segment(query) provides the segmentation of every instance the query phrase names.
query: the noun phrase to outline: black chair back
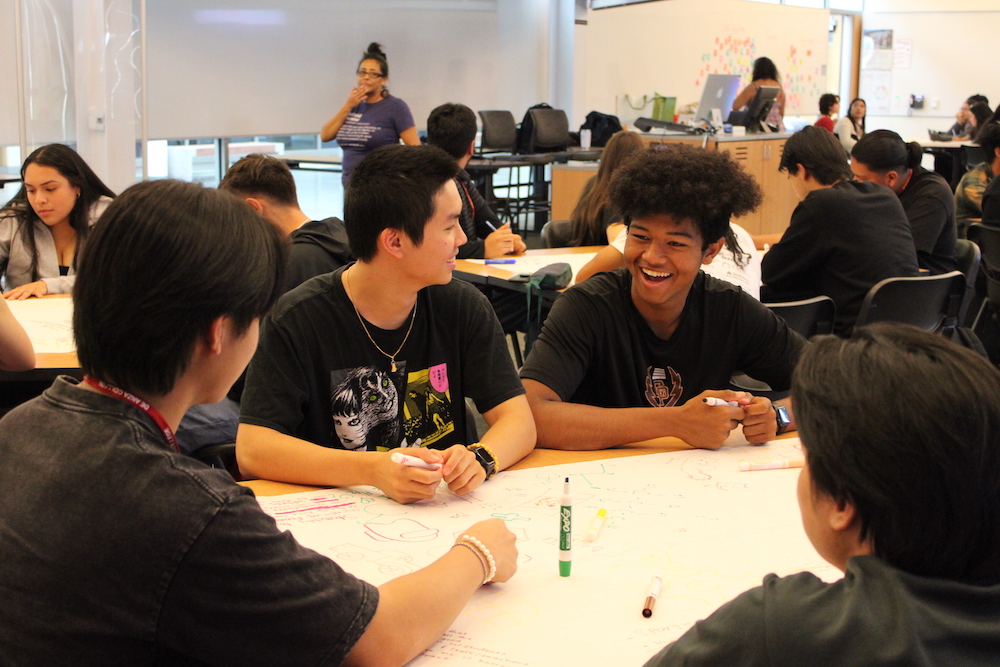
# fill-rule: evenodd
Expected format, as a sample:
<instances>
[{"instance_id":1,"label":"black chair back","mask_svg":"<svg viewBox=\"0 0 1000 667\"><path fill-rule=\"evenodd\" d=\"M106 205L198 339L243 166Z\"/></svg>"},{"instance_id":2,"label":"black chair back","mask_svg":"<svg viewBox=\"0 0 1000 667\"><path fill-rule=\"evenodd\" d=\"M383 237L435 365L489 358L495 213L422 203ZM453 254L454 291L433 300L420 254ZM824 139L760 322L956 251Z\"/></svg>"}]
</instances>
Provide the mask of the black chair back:
<instances>
[{"instance_id":1,"label":"black chair back","mask_svg":"<svg viewBox=\"0 0 1000 667\"><path fill-rule=\"evenodd\" d=\"M966 288L959 314L959 323L964 327L969 308L975 296L977 276L981 262L981 252L979 247L976 243L966 239L958 239L956 243L956 257L958 269L965 276Z\"/></svg>"},{"instance_id":2,"label":"black chair back","mask_svg":"<svg viewBox=\"0 0 1000 667\"><path fill-rule=\"evenodd\" d=\"M516 144L517 136L517 128L515 119L511 111L494 110L478 111L482 124L480 152L513 152Z\"/></svg>"},{"instance_id":3,"label":"black chair back","mask_svg":"<svg viewBox=\"0 0 1000 667\"><path fill-rule=\"evenodd\" d=\"M1000 228L979 223L974 223L969 226L968 233L969 240L975 243L981 249L981 266L985 281L986 292L984 296L995 305L1000 304ZM985 300L972 327L976 327L986 305Z\"/></svg>"},{"instance_id":4,"label":"black chair back","mask_svg":"<svg viewBox=\"0 0 1000 667\"><path fill-rule=\"evenodd\" d=\"M818 296L808 299L791 302L770 303L764 304L774 313L786 321L789 327L807 339L813 336L828 334L832 332L836 314L836 307L834 301L829 296Z\"/></svg>"},{"instance_id":5,"label":"black chair back","mask_svg":"<svg viewBox=\"0 0 1000 667\"><path fill-rule=\"evenodd\" d=\"M570 220L555 220L547 222L542 228L541 235L544 248L560 248L568 246L572 231L572 224Z\"/></svg>"},{"instance_id":6,"label":"black chair back","mask_svg":"<svg viewBox=\"0 0 1000 667\"><path fill-rule=\"evenodd\" d=\"M568 118L564 110L547 108L537 108L528 110L532 120L532 131L529 139L527 153L533 153L558 152L567 150L570 140Z\"/></svg>"},{"instance_id":7,"label":"black chair back","mask_svg":"<svg viewBox=\"0 0 1000 667\"><path fill-rule=\"evenodd\" d=\"M888 321L911 324L926 331L937 332L950 337L958 323L958 318L965 292L965 277L960 271L953 271L942 275L889 278L879 282L871 288L863 301L856 325L861 326L875 322Z\"/></svg>"}]
</instances>

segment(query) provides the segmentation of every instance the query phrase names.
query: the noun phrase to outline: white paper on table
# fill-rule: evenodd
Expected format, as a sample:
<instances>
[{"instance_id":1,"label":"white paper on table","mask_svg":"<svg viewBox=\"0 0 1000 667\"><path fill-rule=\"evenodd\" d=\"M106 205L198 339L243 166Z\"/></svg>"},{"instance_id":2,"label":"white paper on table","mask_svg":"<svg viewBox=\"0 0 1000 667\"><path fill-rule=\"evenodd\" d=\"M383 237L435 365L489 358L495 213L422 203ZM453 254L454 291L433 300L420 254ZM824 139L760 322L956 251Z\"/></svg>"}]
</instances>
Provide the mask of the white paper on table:
<instances>
[{"instance_id":1,"label":"white paper on table","mask_svg":"<svg viewBox=\"0 0 1000 667\"><path fill-rule=\"evenodd\" d=\"M76 348L72 325L73 309L73 299L68 298L31 298L23 300L8 300L7 304L28 335L36 353L58 353L75 352Z\"/></svg>"},{"instance_id":2,"label":"white paper on table","mask_svg":"<svg viewBox=\"0 0 1000 667\"><path fill-rule=\"evenodd\" d=\"M798 439L784 439L761 446L735 446L716 451L697 450L636 456L501 473L469 495L458 498L443 488L433 500L403 506L370 487L328 490L259 499L262 507L301 542L375 585L425 566L447 551L459 535L475 522L492 517L503 518L518 538L519 570L509 582L480 588L445 635L411 664L423 667L443 665L538 666L638 665L727 600L757 585L768 572L787 574L809 569L830 582L842 576L815 552L802 530L795 490L798 469L739 472L739 460L763 461L803 457ZM573 497L573 569L570 578L558 575L558 508L562 480L570 477ZM663 588L651 618L642 618L641 611L652 576L662 576ZM598 540L584 540L591 520L602 507L608 515Z\"/></svg>"}]
</instances>

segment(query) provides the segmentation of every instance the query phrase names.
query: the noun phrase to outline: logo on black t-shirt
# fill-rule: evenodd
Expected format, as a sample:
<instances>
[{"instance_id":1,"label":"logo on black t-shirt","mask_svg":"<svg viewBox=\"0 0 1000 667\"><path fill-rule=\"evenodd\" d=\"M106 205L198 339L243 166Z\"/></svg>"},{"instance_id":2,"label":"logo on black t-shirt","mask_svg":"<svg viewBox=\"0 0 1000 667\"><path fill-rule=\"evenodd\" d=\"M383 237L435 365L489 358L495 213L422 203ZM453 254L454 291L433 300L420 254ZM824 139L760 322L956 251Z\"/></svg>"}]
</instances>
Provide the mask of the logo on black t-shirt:
<instances>
[{"instance_id":1,"label":"logo on black t-shirt","mask_svg":"<svg viewBox=\"0 0 1000 667\"><path fill-rule=\"evenodd\" d=\"M683 388L680 374L668 366L666 370L650 366L646 370L645 389L645 395L649 404L654 407L668 407L676 405L683 393ZM669 374L669 384L666 380Z\"/></svg>"}]
</instances>

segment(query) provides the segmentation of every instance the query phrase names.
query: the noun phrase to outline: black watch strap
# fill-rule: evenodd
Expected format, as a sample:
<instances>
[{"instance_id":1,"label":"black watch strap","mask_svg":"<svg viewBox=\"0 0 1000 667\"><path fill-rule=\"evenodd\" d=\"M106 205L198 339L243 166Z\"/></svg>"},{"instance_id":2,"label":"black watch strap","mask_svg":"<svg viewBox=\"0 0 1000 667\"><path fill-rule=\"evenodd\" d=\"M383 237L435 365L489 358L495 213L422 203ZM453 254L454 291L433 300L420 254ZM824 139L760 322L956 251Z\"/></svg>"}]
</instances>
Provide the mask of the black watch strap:
<instances>
[{"instance_id":1,"label":"black watch strap","mask_svg":"<svg viewBox=\"0 0 1000 667\"><path fill-rule=\"evenodd\" d=\"M486 446L479 443L474 443L466 447L473 452L476 457L477 461L481 464L485 471L487 480L494 476L497 471L497 463L496 458L490 449Z\"/></svg>"}]
</instances>

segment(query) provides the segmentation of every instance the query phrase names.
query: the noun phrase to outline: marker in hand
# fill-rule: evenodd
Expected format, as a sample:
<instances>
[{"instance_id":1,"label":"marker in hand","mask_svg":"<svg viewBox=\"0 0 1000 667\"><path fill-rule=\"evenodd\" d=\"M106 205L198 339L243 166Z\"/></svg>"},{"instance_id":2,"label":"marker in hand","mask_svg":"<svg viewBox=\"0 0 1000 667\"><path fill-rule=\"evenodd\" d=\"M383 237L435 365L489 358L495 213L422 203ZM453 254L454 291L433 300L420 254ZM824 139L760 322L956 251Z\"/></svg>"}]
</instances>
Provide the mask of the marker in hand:
<instances>
[{"instance_id":1,"label":"marker in hand","mask_svg":"<svg viewBox=\"0 0 1000 667\"><path fill-rule=\"evenodd\" d=\"M436 471L441 469L442 463L429 463L417 457L396 452L391 455L391 461L410 467L413 467L427 470Z\"/></svg>"},{"instance_id":2,"label":"marker in hand","mask_svg":"<svg viewBox=\"0 0 1000 667\"><path fill-rule=\"evenodd\" d=\"M709 406L714 407L726 406L733 407L740 407L738 403L734 401L727 401L714 397L707 397L702 400Z\"/></svg>"}]
</instances>

